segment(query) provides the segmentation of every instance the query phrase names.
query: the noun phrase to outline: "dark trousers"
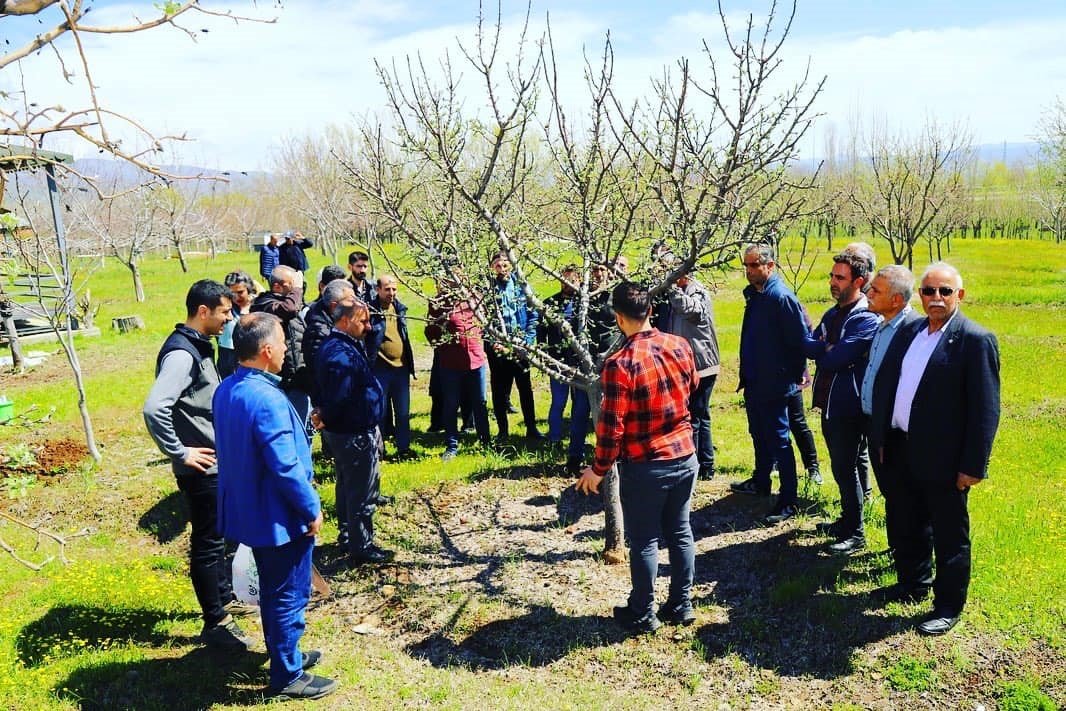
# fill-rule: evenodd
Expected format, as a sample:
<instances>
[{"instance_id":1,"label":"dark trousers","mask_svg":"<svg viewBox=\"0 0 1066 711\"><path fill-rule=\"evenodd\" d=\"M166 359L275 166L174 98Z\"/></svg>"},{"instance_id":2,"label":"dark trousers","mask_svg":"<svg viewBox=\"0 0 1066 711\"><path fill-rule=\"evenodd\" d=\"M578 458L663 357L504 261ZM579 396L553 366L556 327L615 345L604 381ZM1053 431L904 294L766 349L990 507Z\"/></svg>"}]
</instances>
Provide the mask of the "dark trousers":
<instances>
[{"instance_id":1,"label":"dark trousers","mask_svg":"<svg viewBox=\"0 0 1066 711\"><path fill-rule=\"evenodd\" d=\"M697 460L700 470L713 470L715 461L711 428L710 403L711 395L717 378L717 374L702 376L696 389L689 398L689 411Z\"/></svg>"},{"instance_id":2,"label":"dark trousers","mask_svg":"<svg viewBox=\"0 0 1066 711\"><path fill-rule=\"evenodd\" d=\"M227 616L223 606L233 599L231 570L226 557L224 537L217 531L217 498L218 476L195 473L176 477L177 486L187 501L191 525L190 548L190 576L206 627L213 627Z\"/></svg>"},{"instance_id":3,"label":"dark trousers","mask_svg":"<svg viewBox=\"0 0 1066 711\"><path fill-rule=\"evenodd\" d=\"M444 417L444 399L440 376L439 354L435 349L430 373L428 389L431 401L429 432L436 432L445 430ZM474 428L474 422L472 404L464 400L460 400L460 414L462 421L462 430Z\"/></svg>"},{"instance_id":4,"label":"dark trousers","mask_svg":"<svg viewBox=\"0 0 1066 711\"><path fill-rule=\"evenodd\" d=\"M591 406L588 394L585 390L551 379L551 404L548 416L548 439L553 442L560 442L562 437L563 416L568 399L571 404L571 413L569 427L568 457L572 459L580 459L584 457L585 441L590 425Z\"/></svg>"},{"instance_id":5,"label":"dark trousers","mask_svg":"<svg viewBox=\"0 0 1066 711\"><path fill-rule=\"evenodd\" d=\"M507 356L498 354L490 347L486 351L491 378L492 404L497 424L499 437L509 436L508 406L512 384L518 388L521 409L527 434L536 432L536 424L535 407L532 389L530 370L528 364L518 362Z\"/></svg>"},{"instance_id":6,"label":"dark trousers","mask_svg":"<svg viewBox=\"0 0 1066 711\"><path fill-rule=\"evenodd\" d=\"M805 469L809 471L819 469L819 461L814 436L806 420L803 390L798 390L788 398L788 415L790 432L800 452L800 456Z\"/></svg>"},{"instance_id":7,"label":"dark trousers","mask_svg":"<svg viewBox=\"0 0 1066 711\"><path fill-rule=\"evenodd\" d=\"M901 485L898 473L893 473L880 459L877 452L872 452L873 456L869 458L878 487L884 499L886 535L889 549L896 551L898 547L898 536L902 526L900 518L901 507L906 505L901 499L906 495ZM909 584L914 574L905 567L901 568L899 556L893 555L893 561L898 580ZM865 444L868 440L871 422L869 416L863 415L862 422ZM861 455L857 467L861 477Z\"/></svg>"},{"instance_id":8,"label":"dark trousers","mask_svg":"<svg viewBox=\"0 0 1066 711\"><path fill-rule=\"evenodd\" d=\"M938 611L960 614L966 603L971 572L971 547L967 504L968 492L958 490L955 485L956 472L946 472L934 482L916 475L907 462L925 455L921 452L909 452L904 433L893 432L885 445L885 478L895 478L900 490L898 513L899 528L894 552L900 583L911 586L928 586L931 580L934 593L934 606ZM935 554L936 565L935 581L932 575L932 562Z\"/></svg>"},{"instance_id":9,"label":"dark trousers","mask_svg":"<svg viewBox=\"0 0 1066 711\"><path fill-rule=\"evenodd\" d=\"M776 464L780 479L780 502L786 504L796 503L797 497L797 478L795 457L789 437L788 408L788 398L782 397L767 400L755 401L745 398L745 406L750 434L752 438L755 458L755 468L753 475L756 485L761 490L769 493L771 486L771 473Z\"/></svg>"},{"instance_id":10,"label":"dark trousers","mask_svg":"<svg viewBox=\"0 0 1066 711\"><path fill-rule=\"evenodd\" d=\"M625 528L629 541L632 589L628 602L629 609L639 618L652 613L654 601L654 583L658 572L659 540L665 538L670 562L670 586L666 608L689 604L694 572L694 542L690 522L690 506L698 469L695 454L681 459L623 463L619 465L620 491Z\"/></svg>"},{"instance_id":11,"label":"dark trousers","mask_svg":"<svg viewBox=\"0 0 1066 711\"><path fill-rule=\"evenodd\" d=\"M278 692L302 676L302 654L298 646L305 628L304 612L310 596L312 560L314 537L304 536L278 547L254 547L252 551L259 575L259 603L265 641L270 660L270 688Z\"/></svg>"},{"instance_id":12,"label":"dark trousers","mask_svg":"<svg viewBox=\"0 0 1066 711\"><path fill-rule=\"evenodd\" d=\"M488 444L490 436L485 390L486 366L470 370L457 370L441 367L438 376L441 387L443 407L442 417L446 440L446 450L454 452L458 450L459 440L458 416L464 404L470 408L479 440L484 444Z\"/></svg>"},{"instance_id":13,"label":"dark trousers","mask_svg":"<svg viewBox=\"0 0 1066 711\"><path fill-rule=\"evenodd\" d=\"M387 432L394 437L397 450L401 452L410 448L410 374L406 367L395 367L384 364L379 361L374 367L374 374L381 386L388 406L385 418L387 423L391 422L393 427Z\"/></svg>"},{"instance_id":14,"label":"dark trousers","mask_svg":"<svg viewBox=\"0 0 1066 711\"><path fill-rule=\"evenodd\" d=\"M823 413L821 421L822 431L829 453L832 472L840 492L840 499L842 511L840 537L864 536L863 525L863 506L865 493L858 469L859 451L865 448L864 430L861 415L826 418Z\"/></svg>"},{"instance_id":15,"label":"dark trousers","mask_svg":"<svg viewBox=\"0 0 1066 711\"><path fill-rule=\"evenodd\" d=\"M353 434L326 432L334 458L336 474L336 508L341 540L347 539L350 554L361 554L374 543L373 516L380 491L380 471L379 466L382 443L379 430L375 429Z\"/></svg>"}]
</instances>

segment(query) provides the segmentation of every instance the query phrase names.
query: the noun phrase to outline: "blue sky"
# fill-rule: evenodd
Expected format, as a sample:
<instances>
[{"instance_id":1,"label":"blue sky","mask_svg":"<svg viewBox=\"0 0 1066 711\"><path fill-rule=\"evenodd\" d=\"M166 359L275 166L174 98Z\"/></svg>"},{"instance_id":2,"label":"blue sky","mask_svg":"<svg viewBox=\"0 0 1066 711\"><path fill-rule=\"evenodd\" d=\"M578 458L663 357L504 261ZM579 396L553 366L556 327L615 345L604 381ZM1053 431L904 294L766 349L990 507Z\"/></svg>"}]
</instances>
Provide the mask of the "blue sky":
<instances>
[{"instance_id":1,"label":"blue sky","mask_svg":"<svg viewBox=\"0 0 1066 711\"><path fill-rule=\"evenodd\" d=\"M381 110L382 95L373 72L373 59L400 58L418 52L431 59L455 48L456 36L470 34L477 11L477 1L426 2L421 0L287 0L280 9L268 1L208 2L207 6L278 19L275 24L240 24L205 18L191 18L189 27L211 29L195 43L168 27L142 35L85 37L99 93L110 106L141 120L156 133L186 133L196 140L181 147L180 160L227 169L270 168L270 154L280 139ZM914 0L801 0L792 34L785 48L786 80L811 63L814 73L828 75L827 87L815 106L824 116L803 147L806 154L818 154L829 131L841 135L872 120L884 121L901 130L914 131L928 118L964 124L978 143L1030 141L1042 109L1066 91L1066 2L1045 0L918 2ZM669 1L537 0L532 10L537 25L549 13L570 97L578 101L583 51L597 52L608 29L614 40L620 90L636 96L647 91L648 80L682 55L698 59L702 39L721 45L715 6L709 2ZM45 52L21 62L26 85L37 102L81 106L85 97L64 83L53 55ZM96 1L92 14L98 23L119 23L152 13L152 3ZM34 19L0 19L0 47L17 46L42 28ZM770 4L748 0L725 0L729 17L765 13ZM525 2L503 1L505 27L514 28L524 12ZM10 67L0 72L0 89L18 89L18 74Z\"/></svg>"}]
</instances>

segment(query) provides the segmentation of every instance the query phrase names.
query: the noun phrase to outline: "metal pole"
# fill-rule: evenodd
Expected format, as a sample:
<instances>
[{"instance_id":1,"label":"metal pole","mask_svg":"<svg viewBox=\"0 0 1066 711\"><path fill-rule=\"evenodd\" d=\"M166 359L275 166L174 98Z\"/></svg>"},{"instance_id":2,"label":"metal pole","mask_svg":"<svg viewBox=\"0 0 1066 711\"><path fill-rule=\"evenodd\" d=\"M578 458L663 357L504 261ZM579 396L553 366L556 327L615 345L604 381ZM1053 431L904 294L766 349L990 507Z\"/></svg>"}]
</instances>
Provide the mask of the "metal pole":
<instances>
[{"instance_id":1,"label":"metal pole","mask_svg":"<svg viewBox=\"0 0 1066 711\"><path fill-rule=\"evenodd\" d=\"M73 328L73 324L69 324L73 311L73 299L71 277L69 268L67 246L58 186L55 176L54 165L46 162L45 167L49 199L55 229L63 280L63 297L62 301L64 313L68 320L69 327Z\"/></svg>"}]
</instances>

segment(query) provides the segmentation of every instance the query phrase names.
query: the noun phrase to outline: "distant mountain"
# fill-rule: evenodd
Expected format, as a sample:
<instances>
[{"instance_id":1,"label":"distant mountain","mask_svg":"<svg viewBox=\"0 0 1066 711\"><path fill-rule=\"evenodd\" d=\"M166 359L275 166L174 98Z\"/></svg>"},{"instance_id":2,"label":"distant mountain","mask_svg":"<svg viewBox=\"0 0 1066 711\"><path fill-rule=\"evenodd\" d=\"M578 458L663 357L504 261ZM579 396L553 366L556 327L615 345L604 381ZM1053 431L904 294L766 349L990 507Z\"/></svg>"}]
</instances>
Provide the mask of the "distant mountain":
<instances>
[{"instance_id":1,"label":"distant mountain","mask_svg":"<svg viewBox=\"0 0 1066 711\"><path fill-rule=\"evenodd\" d=\"M976 159L979 163L990 163L1003 162L1010 166L1035 163L1039 156L1039 144L1034 142L1015 143L1005 142L993 144L981 144L973 146ZM820 164L822 158L804 159L796 163L799 169L807 172L812 171Z\"/></svg>"},{"instance_id":2,"label":"distant mountain","mask_svg":"<svg viewBox=\"0 0 1066 711\"><path fill-rule=\"evenodd\" d=\"M76 159L72 167L80 174L94 178L100 184L105 184L115 180L121 185L128 186L144 182L151 178L150 174L125 161L101 159ZM227 190L240 191L252 185L255 181L264 177L269 177L270 173L260 171L218 170L186 165L162 165L158 167L165 173L184 178L195 178L199 176L213 180L219 178L228 181Z\"/></svg>"}]
</instances>

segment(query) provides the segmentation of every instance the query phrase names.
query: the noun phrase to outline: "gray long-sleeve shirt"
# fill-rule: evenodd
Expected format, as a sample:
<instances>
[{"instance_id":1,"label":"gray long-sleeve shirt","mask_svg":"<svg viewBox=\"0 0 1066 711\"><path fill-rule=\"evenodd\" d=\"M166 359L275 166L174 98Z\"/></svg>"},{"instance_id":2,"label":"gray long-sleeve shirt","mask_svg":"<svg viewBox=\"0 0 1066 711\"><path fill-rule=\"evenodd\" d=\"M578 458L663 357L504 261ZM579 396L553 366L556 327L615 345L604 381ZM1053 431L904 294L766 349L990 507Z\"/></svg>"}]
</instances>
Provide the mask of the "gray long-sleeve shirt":
<instances>
[{"instance_id":1,"label":"gray long-sleeve shirt","mask_svg":"<svg viewBox=\"0 0 1066 711\"><path fill-rule=\"evenodd\" d=\"M188 449L180 440L173 425L172 408L182 394L192 383L191 371L193 364L193 356L189 353L178 349L167 354L161 362L159 372L143 407L143 413L147 429L160 450L169 457L183 462L188 455Z\"/></svg>"}]
</instances>

